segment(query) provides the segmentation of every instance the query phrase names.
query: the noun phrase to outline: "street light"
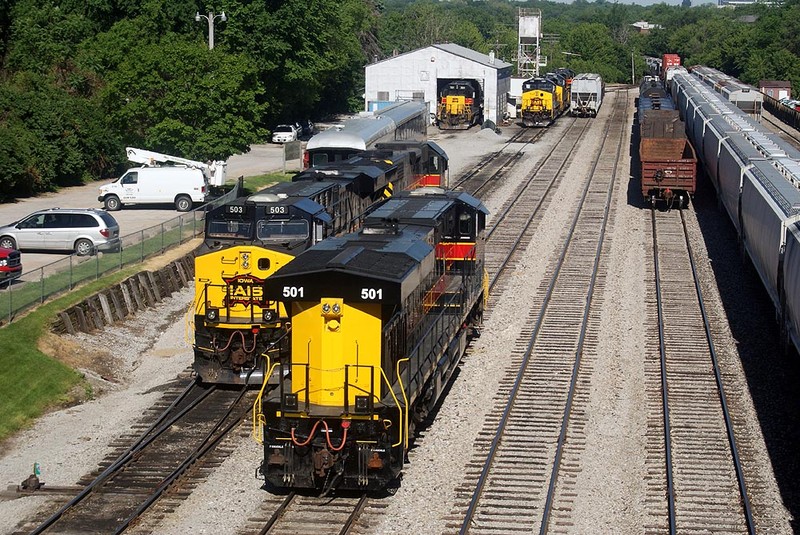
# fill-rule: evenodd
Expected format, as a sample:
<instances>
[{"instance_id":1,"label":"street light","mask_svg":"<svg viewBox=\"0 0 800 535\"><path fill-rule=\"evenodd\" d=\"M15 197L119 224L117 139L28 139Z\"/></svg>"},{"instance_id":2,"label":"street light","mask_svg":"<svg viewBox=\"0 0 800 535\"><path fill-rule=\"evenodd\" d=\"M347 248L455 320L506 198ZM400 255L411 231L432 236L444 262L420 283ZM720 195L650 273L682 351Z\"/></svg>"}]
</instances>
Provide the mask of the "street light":
<instances>
[{"instance_id":1,"label":"street light","mask_svg":"<svg viewBox=\"0 0 800 535\"><path fill-rule=\"evenodd\" d=\"M219 18L223 22L227 20L227 18L224 11L220 14L216 15L212 12L209 12L208 15L201 15L198 11L195 17L195 21L200 22L201 18L206 19L208 23L209 43L209 50L214 49L214 23L215 19Z\"/></svg>"}]
</instances>

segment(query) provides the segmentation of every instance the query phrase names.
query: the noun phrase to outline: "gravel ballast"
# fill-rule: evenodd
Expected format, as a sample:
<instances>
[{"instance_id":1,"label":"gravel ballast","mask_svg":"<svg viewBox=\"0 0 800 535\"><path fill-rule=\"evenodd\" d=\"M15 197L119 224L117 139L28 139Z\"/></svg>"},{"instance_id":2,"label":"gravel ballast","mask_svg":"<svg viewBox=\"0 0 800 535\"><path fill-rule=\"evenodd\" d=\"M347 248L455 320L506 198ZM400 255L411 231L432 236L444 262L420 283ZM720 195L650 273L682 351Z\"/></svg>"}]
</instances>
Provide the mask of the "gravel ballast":
<instances>
[{"instance_id":1,"label":"gravel ballast","mask_svg":"<svg viewBox=\"0 0 800 535\"><path fill-rule=\"evenodd\" d=\"M643 375L646 338L646 255L650 255L649 214L627 195L630 178L628 152L624 149L612 205L615 214L606 246L604 295L598 298L602 311L588 405L587 441L577 478L574 516L579 521L563 530L570 533L643 533L646 524L644 447L647 428ZM424 429L410 453L399 490L384 500L385 508L365 514L363 533L386 534L402 533L433 534L455 532L448 522L456 507L456 489L464 480L464 467L472 456L473 443L496 399L496 386L506 373L516 336L523 328L552 253L561 245L566 215L561 206L574 202L585 179L591 155L599 148L602 136L601 121L609 115L611 107L606 105L569 168L535 232L533 243L523 251L515 274L501 295L493 295L494 309L461 365L454 382L430 426ZM134 318L91 335L63 336L64 343L112 363L112 377L86 370L99 397L81 405L50 413L5 443L0 458L0 472L6 485L16 485L30 474L34 461L42 466L42 480L49 485L73 485L109 453L113 439L122 434L161 396L168 383L192 363L191 334L185 317L194 295L188 287L149 311L140 311ZM254 440L243 440L230 456L152 532L171 535L237 533L263 500L262 481L253 477L264 453ZM452 178L462 175L487 154L502 149L517 126L494 131L474 129L458 133L430 132L450 157ZM748 470L758 482L759 503L774 534L792 532L768 455L762 453ZM524 158L484 202L490 212L498 212L516 187L558 140L566 122L556 123L541 141L526 149ZM36 511L45 498L37 496L0 502L0 533L11 533L20 522ZM711 268L703 265L708 300L722 326L717 333L729 359L735 358L737 344L731 335ZM759 419L751 402L744 400L736 403L742 432L748 434L750 449L766 451L759 429ZM731 383L747 383L742 371Z\"/></svg>"}]
</instances>

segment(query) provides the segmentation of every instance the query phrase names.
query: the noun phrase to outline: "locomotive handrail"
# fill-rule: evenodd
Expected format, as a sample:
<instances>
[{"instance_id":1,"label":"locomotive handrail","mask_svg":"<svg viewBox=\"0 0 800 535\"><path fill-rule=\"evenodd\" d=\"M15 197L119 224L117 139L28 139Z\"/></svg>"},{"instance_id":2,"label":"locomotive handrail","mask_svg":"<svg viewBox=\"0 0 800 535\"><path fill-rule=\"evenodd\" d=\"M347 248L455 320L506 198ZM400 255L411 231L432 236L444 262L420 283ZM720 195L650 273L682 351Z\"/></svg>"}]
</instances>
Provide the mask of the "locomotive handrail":
<instances>
[{"instance_id":1,"label":"locomotive handrail","mask_svg":"<svg viewBox=\"0 0 800 535\"><path fill-rule=\"evenodd\" d=\"M252 431L251 436L258 443L263 445L263 426L265 419L263 414L262 399L267 387L268 382L279 362L272 363L269 355L265 354L266 366L267 372L264 376L261 388L253 405Z\"/></svg>"},{"instance_id":2,"label":"locomotive handrail","mask_svg":"<svg viewBox=\"0 0 800 535\"><path fill-rule=\"evenodd\" d=\"M401 407L392 387L389 383L389 391L394 399L400 412L400 417L404 424L399 430L399 441L391 446L394 447L403 444L406 450L408 447L408 433L406 432L408 428L408 409L409 411L407 394L401 377L399 368L401 363L409 361L410 357L402 359L399 359L396 364L396 374L403 398L404 402L404 407ZM388 385L388 378L386 378L383 368L381 368L381 372Z\"/></svg>"}]
</instances>

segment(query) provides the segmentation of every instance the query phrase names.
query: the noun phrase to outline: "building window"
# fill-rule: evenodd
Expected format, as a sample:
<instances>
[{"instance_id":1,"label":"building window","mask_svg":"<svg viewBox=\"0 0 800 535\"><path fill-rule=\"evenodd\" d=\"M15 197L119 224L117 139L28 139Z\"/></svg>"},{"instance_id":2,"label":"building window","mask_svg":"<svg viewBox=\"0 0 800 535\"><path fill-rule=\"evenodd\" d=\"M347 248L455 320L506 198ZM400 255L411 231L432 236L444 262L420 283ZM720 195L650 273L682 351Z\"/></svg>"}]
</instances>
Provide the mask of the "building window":
<instances>
[{"instance_id":1,"label":"building window","mask_svg":"<svg viewBox=\"0 0 800 535\"><path fill-rule=\"evenodd\" d=\"M412 99L416 101L424 101L425 99L425 95L424 91L414 91L412 94Z\"/></svg>"},{"instance_id":2,"label":"building window","mask_svg":"<svg viewBox=\"0 0 800 535\"><path fill-rule=\"evenodd\" d=\"M389 92L387 91L378 91L377 95L377 100L382 101L388 101L389 99Z\"/></svg>"}]
</instances>

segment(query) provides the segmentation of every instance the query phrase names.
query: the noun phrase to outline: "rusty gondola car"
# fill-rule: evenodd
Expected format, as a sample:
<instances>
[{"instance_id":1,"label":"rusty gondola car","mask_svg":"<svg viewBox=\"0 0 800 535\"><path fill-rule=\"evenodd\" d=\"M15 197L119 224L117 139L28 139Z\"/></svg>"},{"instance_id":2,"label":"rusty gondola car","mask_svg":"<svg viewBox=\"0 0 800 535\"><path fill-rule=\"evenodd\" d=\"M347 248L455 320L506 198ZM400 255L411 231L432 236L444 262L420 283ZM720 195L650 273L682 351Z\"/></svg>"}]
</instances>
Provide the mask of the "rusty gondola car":
<instances>
[{"instance_id":1,"label":"rusty gondola car","mask_svg":"<svg viewBox=\"0 0 800 535\"><path fill-rule=\"evenodd\" d=\"M697 160L695 151L686 136L685 127L672 100L659 80L653 77L647 77L640 87L637 116L638 123L641 190L644 200L652 205L662 200L669 207L685 207L696 192L697 178Z\"/></svg>"}]
</instances>

